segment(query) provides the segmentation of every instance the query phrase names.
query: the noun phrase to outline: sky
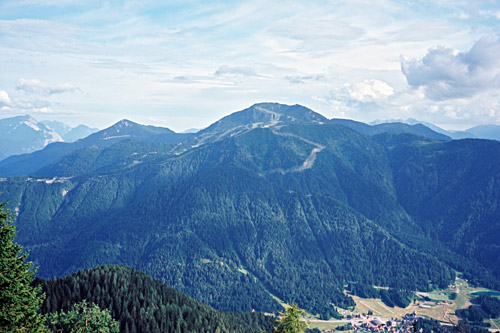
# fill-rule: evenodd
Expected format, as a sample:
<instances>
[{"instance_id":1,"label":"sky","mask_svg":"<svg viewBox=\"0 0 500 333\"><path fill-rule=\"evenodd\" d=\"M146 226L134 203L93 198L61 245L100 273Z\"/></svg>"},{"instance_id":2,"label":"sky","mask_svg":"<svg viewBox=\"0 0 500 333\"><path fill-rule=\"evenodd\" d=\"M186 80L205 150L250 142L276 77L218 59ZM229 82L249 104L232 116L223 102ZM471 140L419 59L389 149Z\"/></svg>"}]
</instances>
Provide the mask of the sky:
<instances>
[{"instance_id":1,"label":"sky","mask_svg":"<svg viewBox=\"0 0 500 333\"><path fill-rule=\"evenodd\" d=\"M329 118L347 118L365 122L380 120L413 118L433 123L447 129L458 130L481 124L500 124L500 0L482 1L427 0L333 1L312 0L268 1L159 1L137 0L124 1L64 0L0 0L0 118L28 114L39 120L58 120L73 126L82 124L103 129L124 118L140 123L166 127L176 131L205 127L226 115L260 102L273 102L304 105Z\"/></svg>"}]
</instances>

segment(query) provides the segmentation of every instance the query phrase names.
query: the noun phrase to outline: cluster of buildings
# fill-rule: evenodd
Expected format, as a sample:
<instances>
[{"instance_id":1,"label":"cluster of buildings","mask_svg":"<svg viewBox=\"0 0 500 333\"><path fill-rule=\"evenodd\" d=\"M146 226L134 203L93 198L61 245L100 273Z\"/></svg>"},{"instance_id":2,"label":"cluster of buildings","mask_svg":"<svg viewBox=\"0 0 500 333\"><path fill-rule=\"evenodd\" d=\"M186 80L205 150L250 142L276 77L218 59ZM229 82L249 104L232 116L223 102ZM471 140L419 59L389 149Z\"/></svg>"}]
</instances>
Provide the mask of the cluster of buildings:
<instances>
[{"instance_id":1,"label":"cluster of buildings","mask_svg":"<svg viewBox=\"0 0 500 333\"><path fill-rule=\"evenodd\" d=\"M416 312L411 312L413 313L406 314L403 318L399 319L391 318L389 319L377 317L373 317L368 315L361 315L359 320L352 320L351 323L355 331L370 332L413 332L414 325L418 318Z\"/></svg>"},{"instance_id":2,"label":"cluster of buildings","mask_svg":"<svg viewBox=\"0 0 500 333\"><path fill-rule=\"evenodd\" d=\"M399 319L392 318L388 319L386 318L374 317L366 314L362 314L358 315L350 321L352 327L351 331L358 332L414 332L414 325L418 318L416 312L406 314L403 318ZM338 332L338 330L330 329L322 332L329 333Z\"/></svg>"}]
</instances>

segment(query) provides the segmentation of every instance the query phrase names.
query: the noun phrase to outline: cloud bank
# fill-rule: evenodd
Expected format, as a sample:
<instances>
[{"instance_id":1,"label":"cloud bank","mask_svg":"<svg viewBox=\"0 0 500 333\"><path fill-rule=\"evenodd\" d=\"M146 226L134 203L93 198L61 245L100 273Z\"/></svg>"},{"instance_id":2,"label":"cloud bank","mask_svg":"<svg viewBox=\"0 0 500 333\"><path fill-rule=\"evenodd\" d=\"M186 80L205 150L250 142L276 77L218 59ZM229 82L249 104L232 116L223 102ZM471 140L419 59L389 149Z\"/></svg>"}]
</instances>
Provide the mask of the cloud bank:
<instances>
[{"instance_id":1,"label":"cloud bank","mask_svg":"<svg viewBox=\"0 0 500 333\"><path fill-rule=\"evenodd\" d=\"M217 76L231 75L252 76L257 76L257 74L253 68L249 67L243 67L239 66L237 67L233 67L225 65L221 65L215 72L214 75Z\"/></svg>"},{"instance_id":2,"label":"cloud bank","mask_svg":"<svg viewBox=\"0 0 500 333\"><path fill-rule=\"evenodd\" d=\"M361 102L364 102L378 99L385 98L394 94L394 89L390 85L385 82L375 79L371 79L369 80L365 80L362 82L346 85L346 89L351 99Z\"/></svg>"},{"instance_id":3,"label":"cloud bank","mask_svg":"<svg viewBox=\"0 0 500 333\"><path fill-rule=\"evenodd\" d=\"M22 78L18 80L16 88L25 92L28 93L44 95L49 95L58 94L77 91L81 91L79 88L73 85L66 83L59 85L55 86L51 86L43 82L36 79L27 80Z\"/></svg>"},{"instance_id":4,"label":"cloud bank","mask_svg":"<svg viewBox=\"0 0 500 333\"><path fill-rule=\"evenodd\" d=\"M471 97L488 90L500 88L500 36L482 38L475 43L468 52L457 52L449 48L441 47L430 49L424 58L417 60L411 60L401 59L401 69L411 87L417 88L423 87L426 97L432 100L439 101L458 98Z\"/></svg>"}]
</instances>

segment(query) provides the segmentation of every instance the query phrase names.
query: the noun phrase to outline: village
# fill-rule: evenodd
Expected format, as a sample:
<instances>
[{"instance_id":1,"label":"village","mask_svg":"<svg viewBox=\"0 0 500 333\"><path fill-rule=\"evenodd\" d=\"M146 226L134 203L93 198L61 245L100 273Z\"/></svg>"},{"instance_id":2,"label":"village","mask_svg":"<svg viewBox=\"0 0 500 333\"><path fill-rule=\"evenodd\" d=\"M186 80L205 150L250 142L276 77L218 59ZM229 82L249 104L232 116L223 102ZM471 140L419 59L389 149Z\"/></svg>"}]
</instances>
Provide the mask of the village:
<instances>
[{"instance_id":1,"label":"village","mask_svg":"<svg viewBox=\"0 0 500 333\"><path fill-rule=\"evenodd\" d=\"M328 333L337 332L415 332L417 322L420 318L437 320L444 332L452 332L460 320L454 312L458 309L464 309L471 305L470 299L482 293L494 293L493 295L498 296L494 291L490 291L484 288L471 286L466 279L457 277L456 281L446 289L442 289L429 292L416 292L414 301L406 308L388 307L379 299L368 299L352 296L356 303L356 308L351 311L338 309L344 318L340 320L321 321L311 317L307 319L309 323L309 328ZM500 319L489 319L487 323L489 332L500 332Z\"/></svg>"}]
</instances>

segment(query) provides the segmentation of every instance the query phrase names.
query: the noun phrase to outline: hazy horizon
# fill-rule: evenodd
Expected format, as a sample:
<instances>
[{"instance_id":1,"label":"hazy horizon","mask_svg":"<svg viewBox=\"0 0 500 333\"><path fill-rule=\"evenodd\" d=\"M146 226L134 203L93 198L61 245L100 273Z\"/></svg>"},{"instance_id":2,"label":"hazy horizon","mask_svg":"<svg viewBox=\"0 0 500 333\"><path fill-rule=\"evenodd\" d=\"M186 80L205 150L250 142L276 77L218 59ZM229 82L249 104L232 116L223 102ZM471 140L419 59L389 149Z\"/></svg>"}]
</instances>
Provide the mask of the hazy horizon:
<instances>
[{"instance_id":1,"label":"hazy horizon","mask_svg":"<svg viewBox=\"0 0 500 333\"><path fill-rule=\"evenodd\" d=\"M425 125L429 124L429 122L422 121L418 119L412 118L408 118L406 119L377 119L370 121L362 122L371 125L376 125L384 123L389 123L400 122L409 124L413 124L415 122L421 123ZM0 120L17 117L29 116L40 122L49 121L55 121L60 122L73 128L83 125L84 126L91 127L84 123L79 123L75 125L69 125L62 121L56 119L50 118L44 118L42 114L42 118L38 118L35 116L26 114L22 115L15 115L11 117L6 117L0 118ZM179 130L174 130L174 132L179 133L193 133L204 129L221 119L236 112L242 111L244 110L236 110L234 111L222 116L221 118L214 121L202 127L196 128L193 127ZM112 126L119 122L124 120L131 121L137 123L141 125L148 125L155 126L164 127L172 129L167 126L157 124L153 122L149 123L144 123L128 118L123 118L103 127L93 127L99 129L97 130L102 130ZM479 125L471 126L461 129L455 129L443 127L430 123L431 124L449 132L464 131L472 128ZM342 119L348 119L358 121L350 118L339 118ZM332 117L331 120L338 117ZM278 103L276 102L268 102L271 103ZM485 125L489 125L489 124L482 124ZM490 124L495 125L497 124Z\"/></svg>"}]
</instances>

